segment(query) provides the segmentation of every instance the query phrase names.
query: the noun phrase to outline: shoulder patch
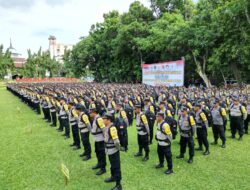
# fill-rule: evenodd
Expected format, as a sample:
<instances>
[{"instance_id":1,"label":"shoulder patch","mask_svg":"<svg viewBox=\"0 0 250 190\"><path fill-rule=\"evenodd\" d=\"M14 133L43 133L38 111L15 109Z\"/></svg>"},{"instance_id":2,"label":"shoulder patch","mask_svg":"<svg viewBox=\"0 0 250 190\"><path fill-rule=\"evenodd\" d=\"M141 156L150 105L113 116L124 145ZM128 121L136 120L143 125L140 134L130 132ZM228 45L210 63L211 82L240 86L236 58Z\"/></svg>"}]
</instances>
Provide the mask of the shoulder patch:
<instances>
[{"instance_id":1,"label":"shoulder patch","mask_svg":"<svg viewBox=\"0 0 250 190\"><path fill-rule=\"evenodd\" d=\"M110 134L113 140L118 139L118 136L116 127L112 126L114 127L110 127Z\"/></svg>"},{"instance_id":2,"label":"shoulder patch","mask_svg":"<svg viewBox=\"0 0 250 190\"><path fill-rule=\"evenodd\" d=\"M63 104L65 105L63 106L65 111L68 111L68 105L67 104Z\"/></svg>"},{"instance_id":3,"label":"shoulder patch","mask_svg":"<svg viewBox=\"0 0 250 190\"><path fill-rule=\"evenodd\" d=\"M87 115L85 114L83 115L82 116L82 120L83 120L85 124L89 124L89 120Z\"/></svg>"},{"instance_id":4,"label":"shoulder patch","mask_svg":"<svg viewBox=\"0 0 250 190\"><path fill-rule=\"evenodd\" d=\"M205 122L207 121L207 117L206 116L203 112L201 113L200 114L201 119Z\"/></svg>"},{"instance_id":5,"label":"shoulder patch","mask_svg":"<svg viewBox=\"0 0 250 190\"><path fill-rule=\"evenodd\" d=\"M98 118L97 121L98 126L102 129L105 127L104 123L102 118Z\"/></svg>"},{"instance_id":6,"label":"shoulder patch","mask_svg":"<svg viewBox=\"0 0 250 190\"><path fill-rule=\"evenodd\" d=\"M190 115L189 119L191 126L194 126L195 125L195 121L192 115L191 117Z\"/></svg>"},{"instance_id":7,"label":"shoulder patch","mask_svg":"<svg viewBox=\"0 0 250 190\"><path fill-rule=\"evenodd\" d=\"M147 125L148 123L147 119L144 113L142 116L141 114L141 119L144 125Z\"/></svg>"},{"instance_id":8,"label":"shoulder patch","mask_svg":"<svg viewBox=\"0 0 250 190\"><path fill-rule=\"evenodd\" d=\"M171 135L171 133L170 126L166 123L163 125L164 129L164 133L167 135Z\"/></svg>"}]
</instances>

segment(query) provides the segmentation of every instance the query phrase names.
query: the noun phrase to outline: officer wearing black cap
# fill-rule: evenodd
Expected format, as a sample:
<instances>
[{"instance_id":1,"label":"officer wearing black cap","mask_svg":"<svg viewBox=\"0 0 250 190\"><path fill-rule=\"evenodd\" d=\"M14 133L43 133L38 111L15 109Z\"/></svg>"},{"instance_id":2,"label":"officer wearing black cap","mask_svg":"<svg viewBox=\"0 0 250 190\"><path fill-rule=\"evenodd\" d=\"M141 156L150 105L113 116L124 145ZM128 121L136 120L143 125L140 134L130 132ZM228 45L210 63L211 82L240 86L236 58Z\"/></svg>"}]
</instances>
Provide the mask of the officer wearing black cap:
<instances>
[{"instance_id":1,"label":"officer wearing black cap","mask_svg":"<svg viewBox=\"0 0 250 190\"><path fill-rule=\"evenodd\" d=\"M209 145L207 137L208 122L207 118L205 114L202 110L201 108L201 104L197 103L195 105L194 111L195 109L195 117L197 132L197 136L198 140L199 148L196 148L197 151L202 151L203 149L202 145L206 146L205 147L205 152L202 154L205 156L210 154L209 149Z\"/></svg>"},{"instance_id":2,"label":"officer wearing black cap","mask_svg":"<svg viewBox=\"0 0 250 190\"><path fill-rule=\"evenodd\" d=\"M180 155L179 155L176 157L177 159L184 158L184 155L186 151L186 147L188 144L189 150L189 158L188 163L190 163L190 165L193 161L194 153L194 143L193 136L195 132L195 130L196 124L194 119L193 116L188 114L188 109L187 107L183 107L179 110L181 110L181 114L180 114L178 122L180 130L180 137L181 135L180 142Z\"/></svg>"},{"instance_id":3,"label":"officer wearing black cap","mask_svg":"<svg viewBox=\"0 0 250 190\"><path fill-rule=\"evenodd\" d=\"M157 169L159 168L163 168L164 166L164 156L166 159L168 164L168 168L166 172L165 170L165 174L169 174L173 173L172 156L171 150L172 134L170 128L170 126L164 120L164 113L159 112L158 114L157 112L156 122L157 120L157 128L156 139L158 142L157 151L158 153L159 163L156 167Z\"/></svg>"},{"instance_id":4,"label":"officer wearing black cap","mask_svg":"<svg viewBox=\"0 0 250 190\"><path fill-rule=\"evenodd\" d=\"M72 134L73 138L73 144L69 146L75 147L74 148L74 150L80 149L80 142L78 126L78 115L76 109L74 105L75 103L71 101L70 100L68 104L69 106L69 120L71 127Z\"/></svg>"},{"instance_id":5,"label":"officer wearing black cap","mask_svg":"<svg viewBox=\"0 0 250 190\"><path fill-rule=\"evenodd\" d=\"M135 154L135 157L142 156L142 152L143 148L145 152L145 158L144 156L143 161L147 161L149 158L149 136L150 132L149 130L148 121L145 114L141 111L141 104L138 104L135 106L136 120L137 135L138 141L139 149L138 153Z\"/></svg>"},{"instance_id":6,"label":"officer wearing black cap","mask_svg":"<svg viewBox=\"0 0 250 190\"><path fill-rule=\"evenodd\" d=\"M222 142L222 148L225 148L225 144L226 140L225 135L224 124L227 119L227 115L225 109L221 107L220 108L219 102L220 104L219 100L216 100L215 99L213 108L211 109L212 121L212 127L214 138L214 143L213 141L212 145L216 145L219 137L221 138Z\"/></svg>"},{"instance_id":7,"label":"officer wearing black cap","mask_svg":"<svg viewBox=\"0 0 250 190\"><path fill-rule=\"evenodd\" d=\"M91 132L93 136L93 138L95 142L95 149L96 155L98 162L96 166L92 167L93 170L100 169L96 174L97 175L101 175L105 173L106 173L106 158L105 151L104 134L105 126L103 120L99 115L95 106L95 104L91 104L90 106L89 113L90 111L90 116L93 120L92 126L91 128Z\"/></svg>"},{"instance_id":8,"label":"officer wearing black cap","mask_svg":"<svg viewBox=\"0 0 250 190\"><path fill-rule=\"evenodd\" d=\"M84 152L80 155L80 157L84 157L83 160L86 161L90 159L91 157L91 145L89 139L89 134L91 130L91 126L88 115L85 112L84 114L85 107L81 104L77 104L76 107L78 118L78 127L80 131L81 136L82 144L84 148Z\"/></svg>"},{"instance_id":9,"label":"officer wearing black cap","mask_svg":"<svg viewBox=\"0 0 250 190\"><path fill-rule=\"evenodd\" d=\"M144 111L147 118L149 127L150 135L149 144L152 144L154 133L154 126L156 117L155 114L155 109L150 100L150 98L145 98L144 103L145 101L144 106Z\"/></svg>"},{"instance_id":10,"label":"officer wearing black cap","mask_svg":"<svg viewBox=\"0 0 250 190\"><path fill-rule=\"evenodd\" d=\"M106 183L115 182L116 182L116 186L111 190L120 190L122 189L121 182L121 176L120 157L120 152L119 154L120 146L120 142L118 136L117 130L113 123L112 124L113 116L112 114L105 114L103 117L103 121L105 125L106 129L105 130L105 144L106 154L108 155L111 167L110 169L111 173L111 177L105 180Z\"/></svg>"},{"instance_id":11,"label":"officer wearing black cap","mask_svg":"<svg viewBox=\"0 0 250 190\"><path fill-rule=\"evenodd\" d=\"M63 97L62 96L60 100L61 108L59 112L60 118L61 118L61 122L62 130L64 127L65 131L65 135L64 133L65 139L71 138L70 137L69 121L68 113L69 115L69 111L68 106L66 103L67 99Z\"/></svg>"},{"instance_id":12,"label":"officer wearing black cap","mask_svg":"<svg viewBox=\"0 0 250 190\"><path fill-rule=\"evenodd\" d=\"M129 124L128 120L127 115L122 106L122 102L118 102L116 105L116 110L118 111L118 115L116 119L115 117L115 121L114 123L117 128L121 146L121 150L126 152L128 149L128 135L127 128Z\"/></svg>"},{"instance_id":13,"label":"officer wearing black cap","mask_svg":"<svg viewBox=\"0 0 250 190\"><path fill-rule=\"evenodd\" d=\"M247 117L247 113L245 107L239 103L239 101L238 97L233 97L233 103L230 107L230 125L232 136L232 138L235 138L236 131L238 131L239 135L239 140L243 140L242 139L244 132L243 125L244 119L245 121Z\"/></svg>"},{"instance_id":14,"label":"officer wearing black cap","mask_svg":"<svg viewBox=\"0 0 250 190\"><path fill-rule=\"evenodd\" d=\"M58 126L57 125L56 109L56 102L55 97L52 97L51 100L51 106L50 110L51 114L52 122L51 126L54 127Z\"/></svg>"}]
</instances>

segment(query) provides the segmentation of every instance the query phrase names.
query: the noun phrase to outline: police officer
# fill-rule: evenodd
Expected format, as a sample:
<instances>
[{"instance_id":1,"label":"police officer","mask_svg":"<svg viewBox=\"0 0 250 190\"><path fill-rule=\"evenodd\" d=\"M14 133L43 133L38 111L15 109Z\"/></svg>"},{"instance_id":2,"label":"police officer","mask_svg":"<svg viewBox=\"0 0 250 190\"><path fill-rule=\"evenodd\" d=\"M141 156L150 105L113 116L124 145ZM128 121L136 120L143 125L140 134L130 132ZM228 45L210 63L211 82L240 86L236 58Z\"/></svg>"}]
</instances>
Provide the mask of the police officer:
<instances>
[{"instance_id":1,"label":"police officer","mask_svg":"<svg viewBox=\"0 0 250 190\"><path fill-rule=\"evenodd\" d=\"M195 112L195 117L197 132L197 136L198 140L199 148L196 148L197 151L202 151L203 149L202 145L206 146L205 147L205 152L202 154L205 156L210 154L209 149L209 145L207 137L208 133L207 135L208 122L207 118L205 114L202 110L201 108L201 104L197 103L195 106L194 110Z\"/></svg>"},{"instance_id":2,"label":"police officer","mask_svg":"<svg viewBox=\"0 0 250 190\"><path fill-rule=\"evenodd\" d=\"M156 139L158 142L157 151L158 153L159 163L156 167L156 169L165 167L164 166L164 156L166 159L168 164L168 168L165 172L166 175L173 173L172 156L171 150L172 134L170 128L170 127L164 120L164 113L159 112L158 114L157 112L156 122L157 120L157 128Z\"/></svg>"},{"instance_id":3,"label":"police officer","mask_svg":"<svg viewBox=\"0 0 250 190\"><path fill-rule=\"evenodd\" d=\"M91 157L91 145L89 139L89 134L91 130L91 125L87 114L85 112L84 114L85 107L81 104L77 104L76 107L78 118L78 125L80 132L81 136L82 144L84 148L84 152L80 155L80 157L84 157L83 160L86 161L90 159Z\"/></svg>"},{"instance_id":4,"label":"police officer","mask_svg":"<svg viewBox=\"0 0 250 190\"><path fill-rule=\"evenodd\" d=\"M150 102L150 98L145 98L144 103L144 111L147 117L149 127L150 135L149 144L152 144L154 133L154 131L153 128L154 130L155 118L156 120L155 115L155 109L151 101Z\"/></svg>"},{"instance_id":5,"label":"police officer","mask_svg":"<svg viewBox=\"0 0 250 190\"><path fill-rule=\"evenodd\" d=\"M139 148L139 151L133 156L137 157L142 156L142 152L143 148L145 152L145 158L144 156L143 161L147 161L149 158L149 135L150 133L148 123L146 116L141 110L141 104L138 104L135 106L136 120L137 136Z\"/></svg>"},{"instance_id":6,"label":"police officer","mask_svg":"<svg viewBox=\"0 0 250 190\"><path fill-rule=\"evenodd\" d=\"M111 177L105 180L106 183L115 182L116 182L116 186L111 190L120 190L122 189L121 182L121 176L120 157L120 152L119 154L120 146L120 142L118 136L117 130L115 126L114 126L112 122L113 116L112 114L105 114L103 118L103 122L104 122L106 128L105 131L105 146L106 154L108 155L111 167L110 169L111 173Z\"/></svg>"},{"instance_id":7,"label":"police officer","mask_svg":"<svg viewBox=\"0 0 250 190\"><path fill-rule=\"evenodd\" d=\"M91 103L89 111L90 112L90 116L93 120L93 123L91 128L91 132L93 136L93 138L95 142L95 149L96 155L98 162L96 166L92 167L93 170L100 169L96 174L97 175L101 175L105 173L106 173L106 158L105 151L104 134L105 126L102 119L97 112L97 111L96 107L92 107L95 105Z\"/></svg>"},{"instance_id":8,"label":"police officer","mask_svg":"<svg viewBox=\"0 0 250 190\"><path fill-rule=\"evenodd\" d=\"M80 149L80 141L78 125L78 116L77 111L74 105L74 102L71 101L68 103L69 107L69 120L71 127L72 134L73 138L73 144L69 145L72 147L74 147L74 150L76 150Z\"/></svg>"},{"instance_id":9,"label":"police officer","mask_svg":"<svg viewBox=\"0 0 250 190\"><path fill-rule=\"evenodd\" d=\"M120 139L121 149L122 150L126 152L127 152L128 148L128 135L127 128L129 124L128 119L126 113L123 108L121 102L118 102L116 105L116 109L118 112L118 116L115 120L115 126L117 127L119 139Z\"/></svg>"},{"instance_id":10,"label":"police officer","mask_svg":"<svg viewBox=\"0 0 250 190\"><path fill-rule=\"evenodd\" d=\"M238 130L239 135L239 139L237 140L242 140L243 134L244 134L243 123L244 121L247 117L247 113L245 107L240 104L239 101L238 97L233 97L233 103L230 107L230 124L232 136L230 137L234 139L235 137L236 131Z\"/></svg>"},{"instance_id":11,"label":"police officer","mask_svg":"<svg viewBox=\"0 0 250 190\"><path fill-rule=\"evenodd\" d=\"M181 110L181 114L179 118L178 123L180 130L180 155L179 155L176 157L177 159L184 158L184 155L186 151L186 147L188 143L189 151L189 158L188 163L190 163L190 165L193 161L194 153L194 143L193 136L195 132L196 124L194 119L193 116L188 114L188 109L187 107L183 107L179 110Z\"/></svg>"},{"instance_id":12,"label":"police officer","mask_svg":"<svg viewBox=\"0 0 250 190\"><path fill-rule=\"evenodd\" d=\"M214 138L214 142L210 144L214 145L218 144L218 138L220 137L222 141L222 148L225 148L225 144L226 140L225 136L224 123L227 119L227 115L225 109L221 107L220 108L219 102L220 104L219 100L215 100L213 108L211 109L212 121L212 127Z\"/></svg>"},{"instance_id":13,"label":"police officer","mask_svg":"<svg viewBox=\"0 0 250 190\"><path fill-rule=\"evenodd\" d=\"M51 127L52 125L52 127L56 127L57 125L56 109L56 102L54 98L51 98L51 106L50 110L52 121Z\"/></svg>"},{"instance_id":14,"label":"police officer","mask_svg":"<svg viewBox=\"0 0 250 190\"><path fill-rule=\"evenodd\" d=\"M70 137L69 121L69 117L68 116L69 112L68 105L66 103L67 99L62 97L60 101L61 107L59 113L61 121L61 124L62 130L65 129L65 134L62 136L65 136L65 139L69 139Z\"/></svg>"}]
</instances>

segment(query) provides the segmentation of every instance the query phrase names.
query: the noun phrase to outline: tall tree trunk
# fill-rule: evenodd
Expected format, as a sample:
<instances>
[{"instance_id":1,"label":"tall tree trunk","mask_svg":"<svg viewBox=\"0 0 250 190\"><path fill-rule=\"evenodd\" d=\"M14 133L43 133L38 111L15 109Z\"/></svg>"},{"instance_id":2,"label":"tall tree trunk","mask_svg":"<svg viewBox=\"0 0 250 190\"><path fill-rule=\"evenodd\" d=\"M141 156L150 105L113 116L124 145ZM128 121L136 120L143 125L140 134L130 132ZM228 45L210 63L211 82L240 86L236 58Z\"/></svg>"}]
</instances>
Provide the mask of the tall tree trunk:
<instances>
[{"instance_id":1,"label":"tall tree trunk","mask_svg":"<svg viewBox=\"0 0 250 190\"><path fill-rule=\"evenodd\" d=\"M205 65L204 64L206 63L203 63L203 69L201 65L201 64L197 59L195 55L193 53L193 57L197 68L197 72L199 75L203 80L207 88L211 88L212 86L210 80L206 74L204 69Z\"/></svg>"},{"instance_id":2,"label":"tall tree trunk","mask_svg":"<svg viewBox=\"0 0 250 190\"><path fill-rule=\"evenodd\" d=\"M235 60L234 62L233 60L233 63L232 61L230 65L234 76L238 84L241 84L242 80L242 78L238 67Z\"/></svg>"}]
</instances>

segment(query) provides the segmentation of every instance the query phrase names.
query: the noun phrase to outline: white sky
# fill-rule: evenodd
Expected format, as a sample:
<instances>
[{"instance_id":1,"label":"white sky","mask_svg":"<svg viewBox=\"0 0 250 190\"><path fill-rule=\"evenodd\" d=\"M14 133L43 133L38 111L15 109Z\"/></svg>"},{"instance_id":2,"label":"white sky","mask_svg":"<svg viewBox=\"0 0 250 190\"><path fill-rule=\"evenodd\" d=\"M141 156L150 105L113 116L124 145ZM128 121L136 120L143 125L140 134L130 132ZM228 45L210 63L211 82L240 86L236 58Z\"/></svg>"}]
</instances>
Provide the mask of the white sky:
<instances>
[{"instance_id":1,"label":"white sky","mask_svg":"<svg viewBox=\"0 0 250 190\"><path fill-rule=\"evenodd\" d=\"M24 56L27 57L27 49L29 48L33 51L37 51L41 45L44 50L48 48L48 35L55 35L59 43L74 44L79 41L79 37L88 35L89 30L91 25L102 21L103 12L104 14L112 10L117 10L122 13L128 11L130 4L135 0L0 0L0 44L3 44L5 49L9 46L10 37L12 39L12 43L15 49ZM149 7L148 0L139 0L145 5Z\"/></svg>"}]
</instances>

